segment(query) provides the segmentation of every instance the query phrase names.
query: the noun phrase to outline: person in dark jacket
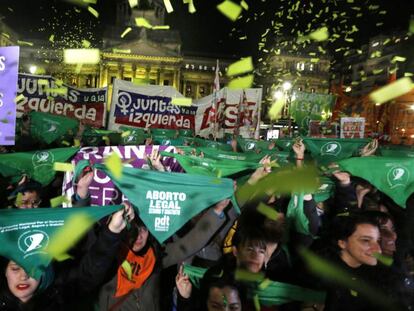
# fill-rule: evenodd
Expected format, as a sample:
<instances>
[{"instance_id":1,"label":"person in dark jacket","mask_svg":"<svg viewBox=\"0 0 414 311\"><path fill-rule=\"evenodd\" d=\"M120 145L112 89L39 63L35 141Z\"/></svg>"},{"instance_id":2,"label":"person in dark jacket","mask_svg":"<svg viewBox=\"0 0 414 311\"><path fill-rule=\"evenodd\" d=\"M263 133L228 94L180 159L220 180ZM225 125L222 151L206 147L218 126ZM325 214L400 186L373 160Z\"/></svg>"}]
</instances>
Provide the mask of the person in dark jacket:
<instances>
[{"instance_id":1,"label":"person in dark jacket","mask_svg":"<svg viewBox=\"0 0 414 311\"><path fill-rule=\"evenodd\" d=\"M101 285L116 256L121 242L121 233L126 226L126 222L134 219L134 211L130 205L113 214L107 226L103 227L95 243L79 261L73 260L52 263L43 274L40 280L32 279L16 262L3 260L3 276L0 280L0 311L53 310L83 310L81 306L91 293Z\"/></svg>"}]
</instances>

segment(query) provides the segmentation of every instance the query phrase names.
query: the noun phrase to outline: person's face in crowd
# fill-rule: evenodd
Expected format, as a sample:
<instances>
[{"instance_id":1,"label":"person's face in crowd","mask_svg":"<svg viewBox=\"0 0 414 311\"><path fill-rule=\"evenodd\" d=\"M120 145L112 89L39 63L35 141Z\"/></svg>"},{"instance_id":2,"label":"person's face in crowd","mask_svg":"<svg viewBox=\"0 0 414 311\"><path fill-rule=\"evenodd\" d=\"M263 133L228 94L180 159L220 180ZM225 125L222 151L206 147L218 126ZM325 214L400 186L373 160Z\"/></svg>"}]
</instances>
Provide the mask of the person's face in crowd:
<instances>
[{"instance_id":1,"label":"person's face in crowd","mask_svg":"<svg viewBox=\"0 0 414 311\"><path fill-rule=\"evenodd\" d=\"M391 219L387 219L387 221L380 225L380 230L381 242L380 242L382 253L387 256L393 256L396 250L396 245L397 235L395 231L394 225Z\"/></svg>"},{"instance_id":2,"label":"person's face in crowd","mask_svg":"<svg viewBox=\"0 0 414 311\"><path fill-rule=\"evenodd\" d=\"M6 277L8 286L11 293L17 298L24 303L30 300L33 296L40 282L28 276L24 269L11 260L7 266L5 275Z\"/></svg>"},{"instance_id":3,"label":"person's face in crowd","mask_svg":"<svg viewBox=\"0 0 414 311\"><path fill-rule=\"evenodd\" d=\"M266 256L266 247L262 246L257 243L253 243L252 241L248 241L243 244L237 249L235 249L235 255L237 259L237 263L238 267L245 269L253 273L257 273L260 272L265 262Z\"/></svg>"},{"instance_id":4,"label":"person's face in crowd","mask_svg":"<svg viewBox=\"0 0 414 311\"><path fill-rule=\"evenodd\" d=\"M134 252L138 252L145 247L145 246L147 242L149 233L147 229L144 227L140 227L139 230L137 237L132 247L132 249Z\"/></svg>"},{"instance_id":5,"label":"person's face in crowd","mask_svg":"<svg viewBox=\"0 0 414 311\"><path fill-rule=\"evenodd\" d=\"M208 311L241 311L242 307L241 302L238 291L234 288L227 286L223 288L214 287L210 288L207 303L207 307Z\"/></svg>"},{"instance_id":6,"label":"person's face in crowd","mask_svg":"<svg viewBox=\"0 0 414 311\"><path fill-rule=\"evenodd\" d=\"M345 240L339 240L338 245L341 250L341 258L347 265L351 267L356 268L364 264L367 265L373 266L377 264L377 259L372 255L375 253L381 253L381 249L379 244L380 236L378 227L371 224L357 224L355 232Z\"/></svg>"},{"instance_id":7,"label":"person's face in crowd","mask_svg":"<svg viewBox=\"0 0 414 311\"><path fill-rule=\"evenodd\" d=\"M19 202L17 202L17 208L23 209L32 208L36 208L40 205L41 201L38 192L34 191L27 191L22 194L21 201Z\"/></svg>"}]
</instances>

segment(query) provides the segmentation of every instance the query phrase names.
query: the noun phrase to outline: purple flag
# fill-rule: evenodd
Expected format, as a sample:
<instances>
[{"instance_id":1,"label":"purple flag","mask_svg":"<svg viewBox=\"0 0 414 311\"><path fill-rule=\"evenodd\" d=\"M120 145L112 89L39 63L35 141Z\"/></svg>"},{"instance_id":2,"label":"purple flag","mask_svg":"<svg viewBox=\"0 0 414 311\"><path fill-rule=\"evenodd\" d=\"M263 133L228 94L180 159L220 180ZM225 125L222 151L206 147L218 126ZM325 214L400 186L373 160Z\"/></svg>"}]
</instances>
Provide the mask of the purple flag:
<instances>
[{"instance_id":1,"label":"purple flag","mask_svg":"<svg viewBox=\"0 0 414 311\"><path fill-rule=\"evenodd\" d=\"M15 101L17 85L19 53L19 46L14 47L0 47L0 145L15 145L16 107Z\"/></svg>"}]
</instances>

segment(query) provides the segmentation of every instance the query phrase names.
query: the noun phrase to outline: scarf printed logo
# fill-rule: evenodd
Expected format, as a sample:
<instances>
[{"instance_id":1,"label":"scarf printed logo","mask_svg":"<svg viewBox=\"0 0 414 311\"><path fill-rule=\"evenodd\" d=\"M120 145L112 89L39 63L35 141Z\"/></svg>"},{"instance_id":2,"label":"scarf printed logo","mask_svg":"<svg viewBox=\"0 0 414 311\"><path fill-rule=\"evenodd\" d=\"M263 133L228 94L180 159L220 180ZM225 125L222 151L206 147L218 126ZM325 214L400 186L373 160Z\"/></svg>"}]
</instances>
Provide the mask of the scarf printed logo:
<instances>
[{"instance_id":1,"label":"scarf printed logo","mask_svg":"<svg viewBox=\"0 0 414 311\"><path fill-rule=\"evenodd\" d=\"M322 156L323 155L327 155L336 156L341 152L341 148L342 149L340 144L336 142L328 142L322 146L320 150Z\"/></svg>"},{"instance_id":2,"label":"scarf printed logo","mask_svg":"<svg viewBox=\"0 0 414 311\"><path fill-rule=\"evenodd\" d=\"M399 186L406 186L409 180L409 171L403 166L398 165L400 166L395 166L390 169L387 174L387 180L390 187L393 188Z\"/></svg>"},{"instance_id":3,"label":"scarf printed logo","mask_svg":"<svg viewBox=\"0 0 414 311\"><path fill-rule=\"evenodd\" d=\"M18 246L20 251L24 253L24 258L31 255L39 253L46 253L39 250L46 248L49 243L49 237L44 231L38 230L31 230L25 232L19 237L18 242Z\"/></svg>"},{"instance_id":4,"label":"scarf printed logo","mask_svg":"<svg viewBox=\"0 0 414 311\"><path fill-rule=\"evenodd\" d=\"M162 217L155 217L154 223L154 227L155 231L165 232L169 230L170 221L170 217L166 215Z\"/></svg>"},{"instance_id":5,"label":"scarf printed logo","mask_svg":"<svg viewBox=\"0 0 414 311\"><path fill-rule=\"evenodd\" d=\"M48 151L38 151L37 153L36 151L32 157L32 162L34 167L45 165L49 164L50 165L54 162L54 158L53 154Z\"/></svg>"},{"instance_id":6,"label":"scarf printed logo","mask_svg":"<svg viewBox=\"0 0 414 311\"><path fill-rule=\"evenodd\" d=\"M245 144L245 149L248 150L253 150L255 147L255 143L251 142L249 142Z\"/></svg>"}]
</instances>

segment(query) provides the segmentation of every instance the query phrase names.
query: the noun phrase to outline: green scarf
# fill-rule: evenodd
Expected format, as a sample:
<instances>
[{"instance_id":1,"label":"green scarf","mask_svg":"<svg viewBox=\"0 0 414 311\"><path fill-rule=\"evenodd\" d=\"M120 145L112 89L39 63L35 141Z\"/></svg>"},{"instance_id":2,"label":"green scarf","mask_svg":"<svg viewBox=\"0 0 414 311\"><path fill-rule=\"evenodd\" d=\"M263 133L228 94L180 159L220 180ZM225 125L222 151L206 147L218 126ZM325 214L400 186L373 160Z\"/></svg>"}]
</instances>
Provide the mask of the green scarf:
<instances>
[{"instance_id":1,"label":"green scarf","mask_svg":"<svg viewBox=\"0 0 414 311\"><path fill-rule=\"evenodd\" d=\"M283 150L281 151L290 151L292 149L293 143L293 139L291 138L278 138L280 139L276 139L273 141L277 144L275 145Z\"/></svg>"},{"instance_id":2,"label":"green scarf","mask_svg":"<svg viewBox=\"0 0 414 311\"><path fill-rule=\"evenodd\" d=\"M259 300L261 304L269 306L274 305L279 305L295 301L300 301L320 303L324 303L326 294L323 292L312 290L298 286L286 283L271 281L267 279L260 284L254 284L255 289L253 295L257 294L259 296ZM207 269L184 264L184 273L189 276L191 282L198 288L200 281Z\"/></svg>"},{"instance_id":3,"label":"green scarf","mask_svg":"<svg viewBox=\"0 0 414 311\"><path fill-rule=\"evenodd\" d=\"M327 200L331 197L333 196L334 192L335 184L330 178L326 177L320 177L319 180L321 185L317 190L317 191L313 193L313 197L316 203L322 202Z\"/></svg>"},{"instance_id":4,"label":"green scarf","mask_svg":"<svg viewBox=\"0 0 414 311\"><path fill-rule=\"evenodd\" d=\"M34 111L33 110L30 114L31 135L39 141L44 143L49 144L61 138L68 133L73 137L76 133L78 128L79 122L78 120L62 116L55 115Z\"/></svg>"},{"instance_id":5,"label":"green scarf","mask_svg":"<svg viewBox=\"0 0 414 311\"><path fill-rule=\"evenodd\" d=\"M107 175L111 177L115 185L126 195L153 236L161 243L171 236L193 217L205 209L226 198L231 198L234 207L238 209L237 203L234 197L233 180L229 179L223 179L189 175L190 174L162 172L124 167L122 177L118 180L114 178L106 167L97 163L95 167L104 171Z\"/></svg>"},{"instance_id":6,"label":"green scarf","mask_svg":"<svg viewBox=\"0 0 414 311\"><path fill-rule=\"evenodd\" d=\"M179 133L178 134L177 130L166 129L158 128L151 128L150 131L153 136L164 136L172 139L177 137Z\"/></svg>"},{"instance_id":7,"label":"green scarf","mask_svg":"<svg viewBox=\"0 0 414 311\"><path fill-rule=\"evenodd\" d=\"M258 151L260 150L262 151L269 150L268 148L271 143L270 141L265 141L250 139L246 139L239 137L237 139L238 144L243 151L244 152L254 151ZM277 151L277 149L274 150Z\"/></svg>"},{"instance_id":8,"label":"green scarf","mask_svg":"<svg viewBox=\"0 0 414 311\"><path fill-rule=\"evenodd\" d=\"M44 185L48 184L55 178L55 172L52 165L56 162L65 162L73 156L79 149L71 147L69 148L59 148L32 152L16 153L0 154L0 174L6 177L15 177L16 180L20 179L22 174L27 174L28 176Z\"/></svg>"},{"instance_id":9,"label":"green scarf","mask_svg":"<svg viewBox=\"0 0 414 311\"><path fill-rule=\"evenodd\" d=\"M174 146L181 146L190 145L194 140L193 138L189 137L184 137L170 138L166 136L153 136L153 142L155 145Z\"/></svg>"},{"instance_id":10,"label":"green scarf","mask_svg":"<svg viewBox=\"0 0 414 311\"><path fill-rule=\"evenodd\" d=\"M0 255L14 261L23 268L32 278L39 279L46 270L52 260L52 256L48 253L46 248L50 245L54 238L57 231L63 229L70 218L76 216L85 215L91 224L108 215L120 209L123 206L104 206L98 207L65 208L47 208L25 209L6 209L0 210L0 242L2 246L0 249Z\"/></svg>"},{"instance_id":11,"label":"green scarf","mask_svg":"<svg viewBox=\"0 0 414 311\"><path fill-rule=\"evenodd\" d=\"M359 150L363 148L371 140L367 139L342 139L320 138L307 138L307 137L302 140L306 146L307 150L309 150L312 156L319 164L324 165L354 156L359 156Z\"/></svg>"},{"instance_id":12,"label":"green scarf","mask_svg":"<svg viewBox=\"0 0 414 311\"><path fill-rule=\"evenodd\" d=\"M414 148L406 146L392 145L390 146L383 146L379 148L379 153L381 156L388 157L405 157L414 158Z\"/></svg>"},{"instance_id":13,"label":"green scarf","mask_svg":"<svg viewBox=\"0 0 414 311\"><path fill-rule=\"evenodd\" d=\"M286 216L287 221L289 228L294 230L299 233L310 236L309 225L309 221L304 212L304 198L303 200L304 194L302 193L300 194L293 194L288 205Z\"/></svg>"},{"instance_id":14,"label":"green scarf","mask_svg":"<svg viewBox=\"0 0 414 311\"><path fill-rule=\"evenodd\" d=\"M180 129L179 132L180 136L185 137L193 137L194 135L194 131L189 129Z\"/></svg>"},{"instance_id":15,"label":"green scarf","mask_svg":"<svg viewBox=\"0 0 414 311\"><path fill-rule=\"evenodd\" d=\"M220 150L228 151L232 151L232 147L228 144L217 141L207 140L199 138L195 138L194 141L197 146L203 147L207 147L214 148Z\"/></svg>"},{"instance_id":16,"label":"green scarf","mask_svg":"<svg viewBox=\"0 0 414 311\"><path fill-rule=\"evenodd\" d=\"M400 206L404 208L406 207L406 201L410 195L414 192L414 159L408 158L402 158L380 157L370 156L372 157L366 157L354 158L343 160L338 163L342 170L349 172L351 175L363 178L390 197Z\"/></svg>"},{"instance_id":17,"label":"green scarf","mask_svg":"<svg viewBox=\"0 0 414 311\"><path fill-rule=\"evenodd\" d=\"M262 166L261 164L252 162L234 160L230 160L224 159L216 160L208 158L201 158L196 156L175 154L167 152L161 152L161 155L165 156L174 157L184 169L188 174L211 176L212 177L226 177L230 176L247 171L252 171Z\"/></svg>"}]
</instances>

